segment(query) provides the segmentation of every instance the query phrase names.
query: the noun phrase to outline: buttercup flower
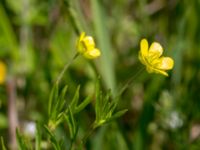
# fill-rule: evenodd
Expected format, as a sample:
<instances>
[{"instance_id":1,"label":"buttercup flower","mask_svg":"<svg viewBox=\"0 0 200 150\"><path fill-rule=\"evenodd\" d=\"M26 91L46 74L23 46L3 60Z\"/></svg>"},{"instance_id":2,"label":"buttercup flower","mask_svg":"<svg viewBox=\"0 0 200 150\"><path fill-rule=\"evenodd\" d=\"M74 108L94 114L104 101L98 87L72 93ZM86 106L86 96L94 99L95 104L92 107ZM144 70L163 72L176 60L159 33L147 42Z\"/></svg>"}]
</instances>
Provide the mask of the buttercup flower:
<instances>
[{"instance_id":1,"label":"buttercup flower","mask_svg":"<svg viewBox=\"0 0 200 150\"><path fill-rule=\"evenodd\" d=\"M146 39L142 39L140 43L139 59L146 67L147 72L152 73L159 73L163 75L168 76L167 70L171 70L173 68L174 64L174 63L173 59L169 57L165 57L161 56L163 54L163 50L162 46L158 43L157 42L153 42L149 48L148 44L148 41Z\"/></svg>"},{"instance_id":2,"label":"buttercup flower","mask_svg":"<svg viewBox=\"0 0 200 150\"><path fill-rule=\"evenodd\" d=\"M77 39L77 44L76 44L78 52L82 54L83 54L83 56L89 59L93 59L99 57L101 54L100 50L95 47L95 43L93 37L91 36L87 36L86 37L85 32L82 32L78 40Z\"/></svg>"},{"instance_id":3,"label":"buttercup flower","mask_svg":"<svg viewBox=\"0 0 200 150\"><path fill-rule=\"evenodd\" d=\"M6 74L6 65L2 62L0 60L0 84L3 84L5 82Z\"/></svg>"}]
</instances>

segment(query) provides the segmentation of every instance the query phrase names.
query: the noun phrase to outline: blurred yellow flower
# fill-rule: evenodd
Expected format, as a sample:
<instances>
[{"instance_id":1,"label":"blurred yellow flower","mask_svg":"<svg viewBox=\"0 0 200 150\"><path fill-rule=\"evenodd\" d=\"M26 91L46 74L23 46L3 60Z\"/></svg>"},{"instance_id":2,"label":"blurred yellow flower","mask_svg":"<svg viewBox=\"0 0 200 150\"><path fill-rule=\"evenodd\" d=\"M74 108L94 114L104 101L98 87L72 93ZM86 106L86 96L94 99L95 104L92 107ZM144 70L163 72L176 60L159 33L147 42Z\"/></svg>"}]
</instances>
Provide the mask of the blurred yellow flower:
<instances>
[{"instance_id":1,"label":"blurred yellow flower","mask_svg":"<svg viewBox=\"0 0 200 150\"><path fill-rule=\"evenodd\" d=\"M7 70L6 72L7 68L6 70L6 65L2 62L0 60L0 84L3 84L5 82L6 74Z\"/></svg>"},{"instance_id":2,"label":"blurred yellow flower","mask_svg":"<svg viewBox=\"0 0 200 150\"><path fill-rule=\"evenodd\" d=\"M100 50L95 47L95 43L93 37L91 36L87 36L86 37L85 32L82 32L78 40L77 41L77 49L79 53L83 54L83 56L89 59L93 59L99 57L101 54Z\"/></svg>"},{"instance_id":3,"label":"blurred yellow flower","mask_svg":"<svg viewBox=\"0 0 200 150\"><path fill-rule=\"evenodd\" d=\"M165 71L172 69L174 65L174 62L172 58L168 57L162 57L163 50L162 46L158 43L157 42L153 42L149 48L148 43L149 42L145 39L142 39L140 43L139 59L146 67L147 72L152 73L159 73L163 75L168 76L168 73Z\"/></svg>"}]
</instances>

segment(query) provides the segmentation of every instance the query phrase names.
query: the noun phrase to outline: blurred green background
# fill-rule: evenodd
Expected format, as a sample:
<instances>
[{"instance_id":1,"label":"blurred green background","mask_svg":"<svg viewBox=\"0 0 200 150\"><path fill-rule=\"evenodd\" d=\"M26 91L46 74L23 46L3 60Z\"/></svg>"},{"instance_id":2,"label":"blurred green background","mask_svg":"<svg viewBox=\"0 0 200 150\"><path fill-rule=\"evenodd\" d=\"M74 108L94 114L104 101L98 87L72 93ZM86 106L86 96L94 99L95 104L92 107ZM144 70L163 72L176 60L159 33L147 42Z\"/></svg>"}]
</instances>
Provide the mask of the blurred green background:
<instances>
[{"instance_id":1,"label":"blurred green background","mask_svg":"<svg viewBox=\"0 0 200 150\"><path fill-rule=\"evenodd\" d=\"M164 48L164 56L170 56L174 59L175 63L174 69L169 72L169 78L158 74L150 74L144 71L135 77L133 83L123 94L120 101L119 108L128 108L129 110L125 115L115 121L96 130L89 140L86 145L86 149L97 150L110 150L114 149L119 150L127 150L129 149L140 150L148 149L153 150L159 150L163 149L172 150L196 150L200 149L200 58L200 0L108 0L71 0L71 4L76 21L83 31L95 38L98 47L102 52L101 58L95 60L95 65L102 80L103 87L108 90L110 87L115 95L120 86L137 73L142 66L138 59L139 43L142 38L147 38L149 42L158 41ZM20 127L25 130L26 123L35 122L46 123L47 119L47 105L50 91L53 83L65 64L69 61L76 52L75 42L78 37L71 22L69 12L64 4L62 0L0 0L0 59L6 63L8 71L7 80L14 80L15 84L17 113ZM86 59L79 57L70 67L62 79L61 86L68 84L69 88L67 95L67 99L71 98L77 86L81 84L81 96L84 100L85 95L93 95L96 76L95 72ZM8 102L9 92L7 92L7 85L5 84L0 86L0 136L3 136L6 146L9 142L8 125ZM76 116L79 124L79 131L80 137L87 130L94 117L94 113L93 102L86 109ZM64 138L66 142L64 146L68 147L68 141L69 137L67 126L61 125L57 131L58 138ZM34 137L30 135L30 139Z\"/></svg>"}]
</instances>

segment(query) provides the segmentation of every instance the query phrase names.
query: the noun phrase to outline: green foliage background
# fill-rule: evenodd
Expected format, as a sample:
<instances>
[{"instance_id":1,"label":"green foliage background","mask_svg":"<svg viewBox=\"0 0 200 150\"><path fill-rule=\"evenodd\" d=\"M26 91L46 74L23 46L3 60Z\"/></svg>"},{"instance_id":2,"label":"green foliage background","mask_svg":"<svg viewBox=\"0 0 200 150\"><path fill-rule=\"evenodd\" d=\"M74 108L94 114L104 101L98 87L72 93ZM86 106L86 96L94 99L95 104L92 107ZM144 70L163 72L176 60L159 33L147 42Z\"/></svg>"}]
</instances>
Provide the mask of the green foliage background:
<instances>
[{"instance_id":1,"label":"green foliage background","mask_svg":"<svg viewBox=\"0 0 200 150\"><path fill-rule=\"evenodd\" d=\"M200 22L199 18L200 10L200 0L194 0L116 0L71 0L72 11L80 28L88 34L93 35L97 43L97 47L102 51L102 56L94 61L98 73L101 77L103 89L111 89L114 95L122 85L139 71L142 66L138 59L139 43L142 38L147 38L149 42L158 41L165 49L164 55L170 56L174 59L175 63L174 69L169 72L170 76L166 78L161 75L155 74L148 74L145 70L135 77L132 85L124 92L118 105L119 109L127 108L130 110L119 119L96 130L86 144L86 149L98 150L99 149L109 150L113 149L120 150L133 149L137 150L150 149L154 150L165 149L187 149L195 150L200 148L200 133L194 136L194 133L198 133L200 129L200 95L199 91L200 79ZM7 65L9 73L8 78L14 78L16 82L17 95L16 100L19 120L22 130L24 123L32 121L43 123L47 122L47 105L51 88L62 68L72 57L76 52L75 44L77 37L73 24L70 19L70 14L62 0L48 0L44 1L34 0L0 0L0 57ZM78 85L81 85L80 92L81 101L88 95L93 95L95 91L95 81L97 76L87 60L82 57L78 57L67 71L62 79L61 86L68 85L67 99L71 99ZM0 85L0 134L4 139L5 145L8 145L8 126L7 112L8 96L6 92L6 85ZM94 118L94 104L93 102L76 116L78 121L80 138L86 132ZM59 139L65 139L63 145L68 148L69 142L69 134L67 125L60 125L55 135Z\"/></svg>"}]
</instances>

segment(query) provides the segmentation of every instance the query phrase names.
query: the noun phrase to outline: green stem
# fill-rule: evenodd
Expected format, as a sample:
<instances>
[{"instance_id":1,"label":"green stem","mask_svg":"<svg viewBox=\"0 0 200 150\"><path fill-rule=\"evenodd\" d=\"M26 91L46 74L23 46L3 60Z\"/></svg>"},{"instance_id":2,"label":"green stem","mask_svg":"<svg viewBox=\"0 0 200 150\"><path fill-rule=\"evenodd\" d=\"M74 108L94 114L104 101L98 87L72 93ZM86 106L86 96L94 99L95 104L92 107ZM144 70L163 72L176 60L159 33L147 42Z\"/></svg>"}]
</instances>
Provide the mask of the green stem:
<instances>
[{"instance_id":1,"label":"green stem","mask_svg":"<svg viewBox=\"0 0 200 150\"><path fill-rule=\"evenodd\" d=\"M83 138L81 142L81 146L83 147L84 145L87 141L87 140L92 134L97 127L94 122L89 129L88 132L87 131Z\"/></svg>"},{"instance_id":2,"label":"green stem","mask_svg":"<svg viewBox=\"0 0 200 150\"><path fill-rule=\"evenodd\" d=\"M59 83L65 72L71 64L79 55L78 51L74 56L64 67L62 71L59 75L56 81L56 84L60 84Z\"/></svg>"},{"instance_id":3,"label":"green stem","mask_svg":"<svg viewBox=\"0 0 200 150\"><path fill-rule=\"evenodd\" d=\"M73 138L71 141L69 150L73 150L74 140Z\"/></svg>"},{"instance_id":4,"label":"green stem","mask_svg":"<svg viewBox=\"0 0 200 150\"><path fill-rule=\"evenodd\" d=\"M80 35L81 31L80 25L78 23L76 18L76 14L74 10L71 6L70 2L72 1L69 0L64 0L64 4L66 5L69 16L70 21L77 35Z\"/></svg>"},{"instance_id":5,"label":"green stem","mask_svg":"<svg viewBox=\"0 0 200 150\"><path fill-rule=\"evenodd\" d=\"M71 0L64 0L64 4L66 5L69 16L70 21L74 29L74 30L78 36L80 35L82 30L81 31L81 27L79 23L78 24L78 19L77 19L75 10L72 8L71 4ZM92 67L96 75L98 74L98 70L96 68L94 63L90 61L89 62L89 63Z\"/></svg>"},{"instance_id":6,"label":"green stem","mask_svg":"<svg viewBox=\"0 0 200 150\"><path fill-rule=\"evenodd\" d=\"M90 60L88 61L90 66L91 66L94 71L95 75L98 76L99 74L98 75L98 71L97 67L96 67L94 62Z\"/></svg>"},{"instance_id":7,"label":"green stem","mask_svg":"<svg viewBox=\"0 0 200 150\"><path fill-rule=\"evenodd\" d=\"M133 82L136 77L139 77L137 76L141 74L140 73L145 69L145 67L141 67L143 68L140 68L138 72L135 72L137 73L133 75L126 83L127 84L123 84L125 85L120 89L119 90L118 94L119 93L118 95L121 95L129 86L130 88L130 86Z\"/></svg>"}]
</instances>

